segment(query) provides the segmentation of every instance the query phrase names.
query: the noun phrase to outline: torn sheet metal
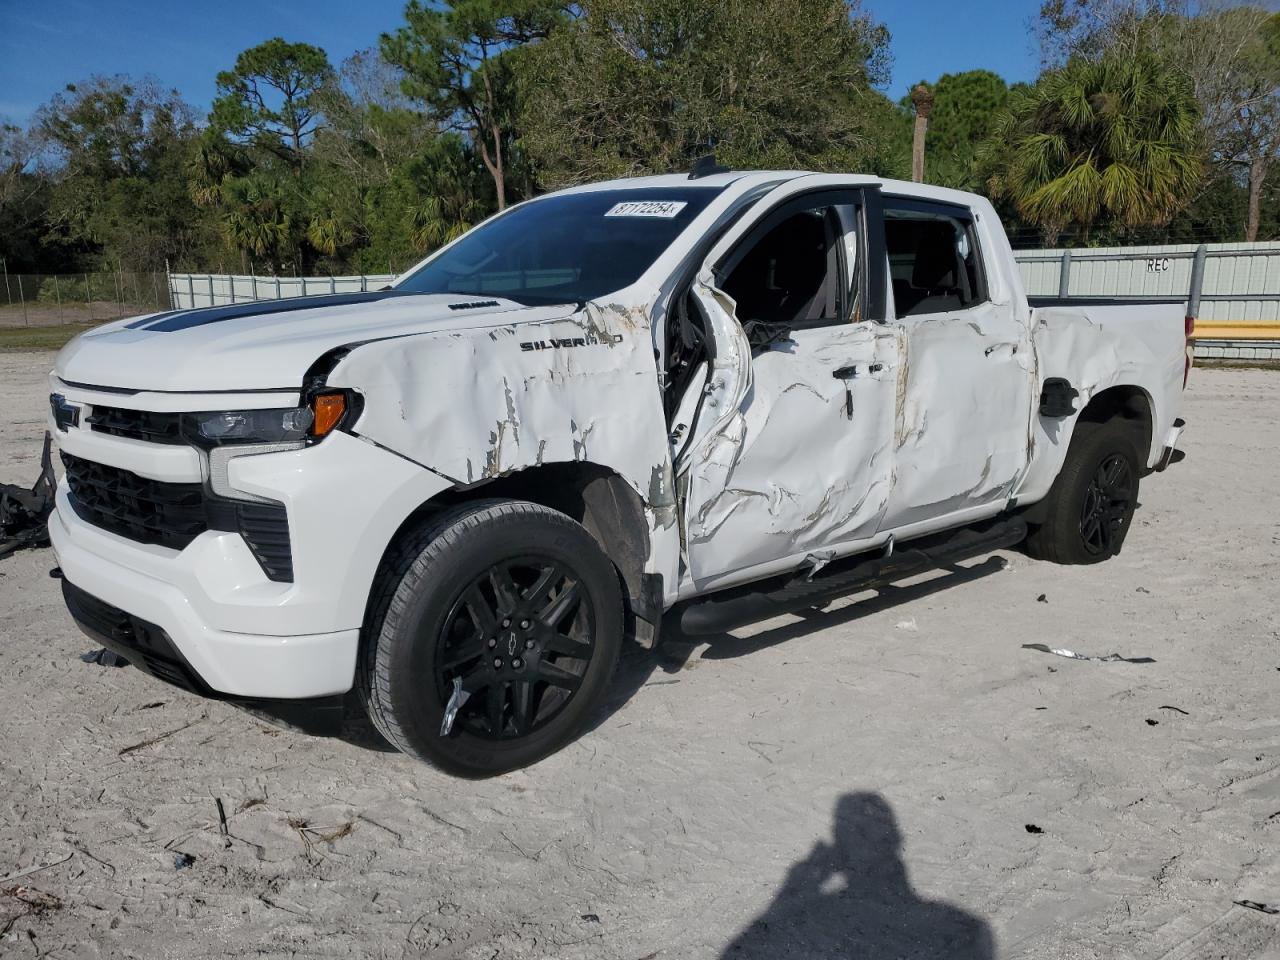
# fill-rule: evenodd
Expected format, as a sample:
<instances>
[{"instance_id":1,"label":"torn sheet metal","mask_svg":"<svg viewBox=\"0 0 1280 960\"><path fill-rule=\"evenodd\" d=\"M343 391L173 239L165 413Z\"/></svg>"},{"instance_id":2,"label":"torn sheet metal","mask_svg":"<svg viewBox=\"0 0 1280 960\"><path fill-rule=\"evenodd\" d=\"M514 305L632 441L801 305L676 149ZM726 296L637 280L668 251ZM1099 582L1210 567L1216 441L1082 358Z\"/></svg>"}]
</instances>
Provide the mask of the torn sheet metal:
<instances>
[{"instance_id":1,"label":"torn sheet metal","mask_svg":"<svg viewBox=\"0 0 1280 960\"><path fill-rule=\"evenodd\" d=\"M695 582L785 557L806 554L875 534L890 489L893 363L881 351L876 328L869 324L835 325L792 331L787 340L750 356L750 347L734 315L735 303L702 275L694 291L711 324L719 358L711 380L722 382L703 405L694 442L678 466L686 496L685 511L687 564ZM846 368L851 372L843 380L832 373Z\"/></svg>"},{"instance_id":2,"label":"torn sheet metal","mask_svg":"<svg viewBox=\"0 0 1280 960\"><path fill-rule=\"evenodd\" d=\"M1104 662L1123 662L1139 664L1152 663L1157 662L1151 657L1124 657L1116 653L1103 656L1085 655L1068 649L1052 648L1045 644L1039 643L1022 644L1022 649L1028 649L1047 653L1066 658L1085 661Z\"/></svg>"},{"instance_id":3,"label":"torn sheet metal","mask_svg":"<svg viewBox=\"0 0 1280 960\"><path fill-rule=\"evenodd\" d=\"M464 486L545 464L586 461L614 470L641 496L654 531L676 527L675 492L649 318L650 306L647 302L631 306L589 304L575 312L571 306L558 318L496 327L441 331L365 344L352 351L329 375L328 384L358 389L366 405L357 429L361 435ZM662 571L673 584L678 552L672 551L671 563Z\"/></svg>"}]
</instances>

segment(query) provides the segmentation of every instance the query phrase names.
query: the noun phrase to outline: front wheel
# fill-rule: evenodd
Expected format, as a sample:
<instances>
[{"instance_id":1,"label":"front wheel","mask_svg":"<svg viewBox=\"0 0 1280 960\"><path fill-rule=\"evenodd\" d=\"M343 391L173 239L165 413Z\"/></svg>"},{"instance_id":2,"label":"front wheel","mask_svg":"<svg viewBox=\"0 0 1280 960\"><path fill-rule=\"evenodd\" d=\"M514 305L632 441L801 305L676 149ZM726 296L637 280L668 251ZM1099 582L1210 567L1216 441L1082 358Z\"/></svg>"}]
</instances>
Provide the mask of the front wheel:
<instances>
[{"instance_id":1,"label":"front wheel","mask_svg":"<svg viewBox=\"0 0 1280 960\"><path fill-rule=\"evenodd\" d=\"M593 537L570 517L540 505L518 501L485 501L444 512L405 541L387 566L366 627L358 683L373 723L398 749L457 775L475 777L488 776L531 764L559 749L579 733L603 699L618 658L623 632L622 596L614 567Z\"/></svg>"},{"instance_id":2,"label":"front wheel","mask_svg":"<svg viewBox=\"0 0 1280 960\"><path fill-rule=\"evenodd\" d=\"M1047 499L1044 522L1033 528L1026 542L1027 551L1034 557L1062 564L1089 564L1104 561L1119 553L1130 528L1137 501L1139 486L1139 460L1131 427L1122 419L1103 423L1081 422L1077 424L1066 459Z\"/></svg>"}]
</instances>

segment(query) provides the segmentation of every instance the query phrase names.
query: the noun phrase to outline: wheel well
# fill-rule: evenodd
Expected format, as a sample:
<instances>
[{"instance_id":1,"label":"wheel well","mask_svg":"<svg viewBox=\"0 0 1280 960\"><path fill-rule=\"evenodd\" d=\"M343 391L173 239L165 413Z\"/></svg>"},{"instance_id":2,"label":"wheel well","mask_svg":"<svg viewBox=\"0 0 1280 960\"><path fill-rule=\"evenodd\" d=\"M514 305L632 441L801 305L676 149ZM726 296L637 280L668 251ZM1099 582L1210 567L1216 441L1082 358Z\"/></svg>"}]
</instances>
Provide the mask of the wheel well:
<instances>
[{"instance_id":1,"label":"wheel well","mask_svg":"<svg viewBox=\"0 0 1280 960\"><path fill-rule=\"evenodd\" d=\"M1150 454L1153 428L1150 398L1144 390L1135 386L1115 386L1102 391L1092 397L1079 416L1080 421L1103 423L1118 418L1130 423L1135 431L1135 438L1142 460L1141 467L1145 467Z\"/></svg>"},{"instance_id":2,"label":"wheel well","mask_svg":"<svg viewBox=\"0 0 1280 960\"><path fill-rule=\"evenodd\" d=\"M519 471L463 489L447 490L428 500L403 522L384 552L384 558L393 555L400 542L434 512L472 500L498 498L534 502L566 514L583 525L598 541L617 569L631 603L646 597L643 569L650 550L649 532L642 502L637 492L616 473L596 464L576 462L548 464Z\"/></svg>"}]
</instances>

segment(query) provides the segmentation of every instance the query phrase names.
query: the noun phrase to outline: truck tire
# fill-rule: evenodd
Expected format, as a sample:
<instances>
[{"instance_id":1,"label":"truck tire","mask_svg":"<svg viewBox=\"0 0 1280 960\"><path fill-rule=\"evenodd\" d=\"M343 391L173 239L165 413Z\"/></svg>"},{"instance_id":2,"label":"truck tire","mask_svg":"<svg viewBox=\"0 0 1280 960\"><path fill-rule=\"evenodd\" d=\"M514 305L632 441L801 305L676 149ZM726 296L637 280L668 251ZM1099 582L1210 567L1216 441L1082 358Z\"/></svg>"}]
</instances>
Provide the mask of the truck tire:
<instances>
[{"instance_id":1,"label":"truck tire","mask_svg":"<svg viewBox=\"0 0 1280 960\"><path fill-rule=\"evenodd\" d=\"M532 764L561 748L581 731L604 698L619 656L624 626L622 595L616 570L595 539L572 518L539 504L510 500L486 500L460 506L434 516L401 543L385 561L373 589L357 667L357 687L375 726L397 749L458 776L485 777ZM458 707L451 723L444 720L451 700Z\"/></svg>"},{"instance_id":2,"label":"truck tire","mask_svg":"<svg viewBox=\"0 0 1280 960\"><path fill-rule=\"evenodd\" d=\"M1138 496L1140 463L1131 424L1121 419L1113 419L1102 423L1078 422L1064 464L1048 495L1041 523L1033 527L1026 541L1027 552L1033 557L1061 564L1089 564L1104 561L1118 554L1130 527Z\"/></svg>"}]
</instances>

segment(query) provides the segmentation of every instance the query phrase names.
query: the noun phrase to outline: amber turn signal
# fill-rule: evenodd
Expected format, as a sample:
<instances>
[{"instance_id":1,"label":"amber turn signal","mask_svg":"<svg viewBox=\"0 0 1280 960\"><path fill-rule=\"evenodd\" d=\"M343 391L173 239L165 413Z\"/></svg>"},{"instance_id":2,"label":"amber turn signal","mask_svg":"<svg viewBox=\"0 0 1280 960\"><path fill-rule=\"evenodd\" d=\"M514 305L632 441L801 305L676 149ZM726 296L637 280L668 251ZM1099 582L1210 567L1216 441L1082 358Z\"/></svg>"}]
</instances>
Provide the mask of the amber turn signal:
<instances>
[{"instance_id":1,"label":"amber turn signal","mask_svg":"<svg viewBox=\"0 0 1280 960\"><path fill-rule=\"evenodd\" d=\"M312 429L313 436L318 438L328 435L341 421L346 411L346 398L344 393L317 394L312 400L312 408L314 417Z\"/></svg>"}]
</instances>

